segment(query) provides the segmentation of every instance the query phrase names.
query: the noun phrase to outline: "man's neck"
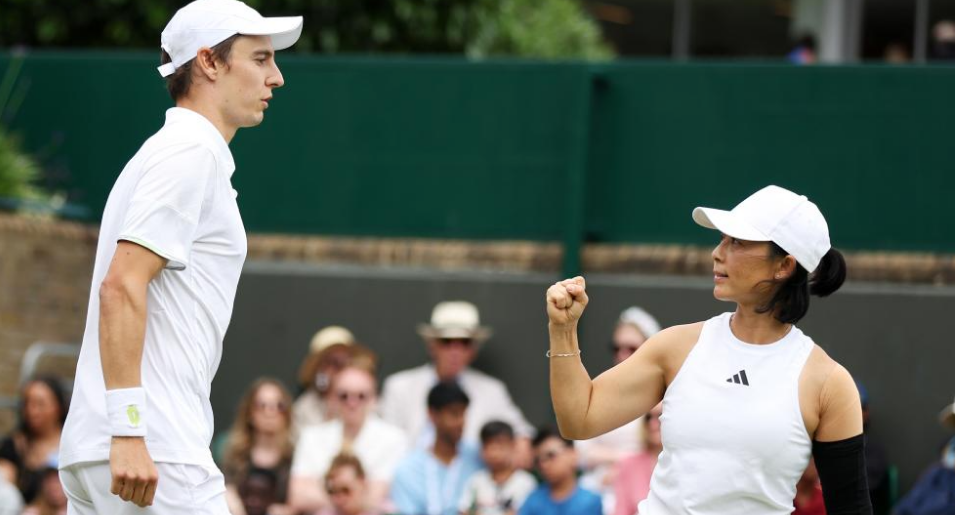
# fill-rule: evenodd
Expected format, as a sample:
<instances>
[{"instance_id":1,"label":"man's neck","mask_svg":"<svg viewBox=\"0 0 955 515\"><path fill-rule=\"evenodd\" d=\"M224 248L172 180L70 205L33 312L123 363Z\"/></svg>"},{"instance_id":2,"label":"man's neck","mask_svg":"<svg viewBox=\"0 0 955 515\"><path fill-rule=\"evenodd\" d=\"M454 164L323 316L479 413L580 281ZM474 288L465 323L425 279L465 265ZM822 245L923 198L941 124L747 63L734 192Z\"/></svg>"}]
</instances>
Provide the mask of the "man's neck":
<instances>
[{"instance_id":1,"label":"man's neck","mask_svg":"<svg viewBox=\"0 0 955 515\"><path fill-rule=\"evenodd\" d=\"M219 112L205 103L198 99L190 98L182 98L177 101L176 106L182 108L195 112L209 120L222 136L228 145L234 137L238 127L233 127L226 123Z\"/></svg>"},{"instance_id":2,"label":"man's neck","mask_svg":"<svg viewBox=\"0 0 955 515\"><path fill-rule=\"evenodd\" d=\"M448 465L457 457L457 442L451 442L440 438L436 438L432 451L435 457L440 461L446 465Z\"/></svg>"},{"instance_id":3,"label":"man's neck","mask_svg":"<svg viewBox=\"0 0 955 515\"><path fill-rule=\"evenodd\" d=\"M551 498L556 501L563 501L570 497L574 492L576 488L576 478L572 475L556 483L550 485L551 494Z\"/></svg>"},{"instance_id":4,"label":"man's neck","mask_svg":"<svg viewBox=\"0 0 955 515\"><path fill-rule=\"evenodd\" d=\"M508 481L513 474L515 470L513 467L506 467L506 468L495 470L489 471L493 481L498 485L502 485Z\"/></svg>"}]
</instances>

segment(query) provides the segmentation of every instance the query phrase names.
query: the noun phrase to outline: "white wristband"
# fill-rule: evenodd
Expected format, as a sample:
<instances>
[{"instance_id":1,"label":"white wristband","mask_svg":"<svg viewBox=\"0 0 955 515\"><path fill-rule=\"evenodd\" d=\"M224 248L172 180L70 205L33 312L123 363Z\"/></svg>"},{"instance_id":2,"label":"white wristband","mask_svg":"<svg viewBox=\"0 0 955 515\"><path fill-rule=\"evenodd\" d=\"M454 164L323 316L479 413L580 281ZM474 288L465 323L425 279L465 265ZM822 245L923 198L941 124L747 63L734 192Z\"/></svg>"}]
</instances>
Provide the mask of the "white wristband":
<instances>
[{"instance_id":1,"label":"white wristband","mask_svg":"<svg viewBox=\"0 0 955 515\"><path fill-rule=\"evenodd\" d=\"M112 436L131 437L146 437L146 424L145 420L146 410L146 393L142 387L111 390L106 391L107 411Z\"/></svg>"}]
</instances>

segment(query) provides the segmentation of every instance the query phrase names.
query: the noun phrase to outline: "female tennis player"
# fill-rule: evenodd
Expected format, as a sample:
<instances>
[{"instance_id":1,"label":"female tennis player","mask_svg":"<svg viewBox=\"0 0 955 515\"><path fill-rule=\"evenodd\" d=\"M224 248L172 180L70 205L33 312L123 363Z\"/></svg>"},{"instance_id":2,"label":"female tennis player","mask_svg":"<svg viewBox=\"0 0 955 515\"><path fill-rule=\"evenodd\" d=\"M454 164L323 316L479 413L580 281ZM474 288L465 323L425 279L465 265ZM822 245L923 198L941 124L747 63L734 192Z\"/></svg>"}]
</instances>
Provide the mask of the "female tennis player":
<instances>
[{"instance_id":1,"label":"female tennis player","mask_svg":"<svg viewBox=\"0 0 955 515\"><path fill-rule=\"evenodd\" d=\"M662 453L652 477L649 497L638 506L640 515L708 514L715 515L768 515L792 513L796 483L813 455L821 478L828 515L871 514L866 481L860 400L851 375L794 325L807 313L811 295L826 296L838 290L847 274L841 253L831 247L827 223L816 205L805 197L772 185L750 196L731 211L697 207L692 218L702 226L718 230L723 236L712 253L715 298L736 303L736 309L702 322L668 328L649 339L633 356L592 380L581 363L576 326L589 300L582 276L558 282L547 291L550 340L550 387L561 434L570 439L587 439L605 433L644 414L662 400Z\"/></svg>"}]
</instances>

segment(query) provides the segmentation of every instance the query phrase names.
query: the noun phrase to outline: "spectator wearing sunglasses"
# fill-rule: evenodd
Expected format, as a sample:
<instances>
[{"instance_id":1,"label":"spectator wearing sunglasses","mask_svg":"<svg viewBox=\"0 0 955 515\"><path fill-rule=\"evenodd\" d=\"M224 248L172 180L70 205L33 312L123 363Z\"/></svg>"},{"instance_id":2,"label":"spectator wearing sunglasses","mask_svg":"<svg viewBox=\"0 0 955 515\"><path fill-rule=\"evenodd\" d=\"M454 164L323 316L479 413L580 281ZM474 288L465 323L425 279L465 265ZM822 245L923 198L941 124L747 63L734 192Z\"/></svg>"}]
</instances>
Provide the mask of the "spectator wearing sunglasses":
<instances>
[{"instance_id":1,"label":"spectator wearing sunglasses","mask_svg":"<svg viewBox=\"0 0 955 515\"><path fill-rule=\"evenodd\" d=\"M368 499L371 507L379 507L385 502L396 467L406 453L407 441L403 432L398 428L383 421L374 414L377 384L374 369L358 366L357 362L344 368L335 375L330 388L327 402L338 415L336 419L304 429L300 436L292 465L290 496L293 506L300 511L313 511L328 506L330 501L321 484L336 456L344 452L355 455L367 467L368 479Z\"/></svg>"},{"instance_id":2,"label":"spectator wearing sunglasses","mask_svg":"<svg viewBox=\"0 0 955 515\"><path fill-rule=\"evenodd\" d=\"M584 487L601 494L606 513L615 513L615 471L622 459L643 451L644 431L645 425L642 419L638 418L614 430L594 438L576 442L576 448L584 474L581 478L581 483ZM656 318L640 307L632 306L622 312L614 328L610 349L613 367L628 359L650 337L659 332L660 326Z\"/></svg>"},{"instance_id":3,"label":"spectator wearing sunglasses","mask_svg":"<svg viewBox=\"0 0 955 515\"><path fill-rule=\"evenodd\" d=\"M286 503L293 446L291 435L291 396L282 383L272 378L262 378L253 383L241 400L235 421L225 440L224 457L221 462L227 488L226 499L232 514L245 514L238 487L252 468L267 469L276 476L274 503L269 509L269 514L280 515L292 513Z\"/></svg>"},{"instance_id":4,"label":"spectator wearing sunglasses","mask_svg":"<svg viewBox=\"0 0 955 515\"><path fill-rule=\"evenodd\" d=\"M325 477L325 490L332 504L315 515L377 515L381 512L373 508L369 509L366 496L368 487L363 466L360 460L354 455L347 453L341 453L333 460Z\"/></svg>"},{"instance_id":5,"label":"spectator wearing sunglasses","mask_svg":"<svg viewBox=\"0 0 955 515\"><path fill-rule=\"evenodd\" d=\"M562 438L555 430L546 427L539 429L533 441L535 464L544 483L531 493L519 511L519 515L602 515L603 511L600 496L579 486L577 476L577 457L573 442Z\"/></svg>"},{"instance_id":6,"label":"spectator wearing sunglasses","mask_svg":"<svg viewBox=\"0 0 955 515\"><path fill-rule=\"evenodd\" d=\"M521 466L530 465L530 439L533 429L513 401L504 382L470 367L480 347L491 335L490 329L480 325L479 312L473 303L461 301L450 301L437 304L433 310L430 324L419 324L418 333L425 340L432 362L414 368L396 373L385 380L382 397L381 412L384 419L402 428L413 446L421 448L430 445L434 438L434 427L430 424L426 406L426 398L430 389L440 381L456 381L470 399L464 430L464 439L477 446L481 428L490 421L499 420L509 423L518 435L518 459Z\"/></svg>"}]
</instances>

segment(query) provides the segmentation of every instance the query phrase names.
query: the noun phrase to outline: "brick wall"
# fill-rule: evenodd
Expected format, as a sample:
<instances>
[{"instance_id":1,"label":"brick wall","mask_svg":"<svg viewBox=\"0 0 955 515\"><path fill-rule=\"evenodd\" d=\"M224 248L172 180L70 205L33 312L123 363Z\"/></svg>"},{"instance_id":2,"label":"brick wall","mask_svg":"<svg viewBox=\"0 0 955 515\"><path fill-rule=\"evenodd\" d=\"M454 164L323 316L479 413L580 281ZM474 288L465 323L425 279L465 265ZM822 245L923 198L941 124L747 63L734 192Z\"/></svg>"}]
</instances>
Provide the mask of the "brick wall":
<instances>
[{"instance_id":1,"label":"brick wall","mask_svg":"<svg viewBox=\"0 0 955 515\"><path fill-rule=\"evenodd\" d=\"M95 230L82 225L20 216L0 215L0 397L15 396L22 358L29 344L40 340L54 342L78 342L81 338L84 328L95 246ZM13 426L15 417L12 409L0 410L0 433L5 433ZM59 359L43 363L49 371L69 370L72 365Z\"/></svg>"}]
</instances>

